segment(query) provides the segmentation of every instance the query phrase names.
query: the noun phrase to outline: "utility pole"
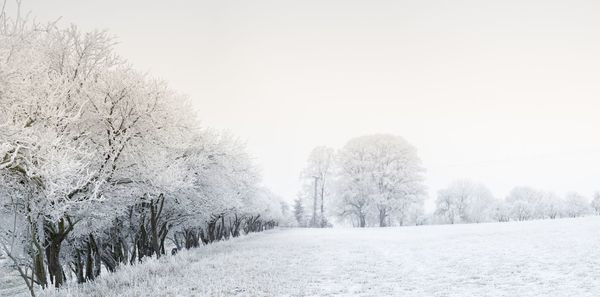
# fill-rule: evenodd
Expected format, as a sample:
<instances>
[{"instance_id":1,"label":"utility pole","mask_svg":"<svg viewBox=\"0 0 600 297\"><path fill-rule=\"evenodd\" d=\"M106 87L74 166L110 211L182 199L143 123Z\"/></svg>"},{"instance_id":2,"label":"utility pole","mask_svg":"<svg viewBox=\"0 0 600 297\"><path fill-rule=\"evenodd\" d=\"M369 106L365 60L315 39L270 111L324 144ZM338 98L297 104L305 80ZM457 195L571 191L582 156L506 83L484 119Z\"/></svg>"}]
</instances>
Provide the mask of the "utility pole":
<instances>
[{"instance_id":1,"label":"utility pole","mask_svg":"<svg viewBox=\"0 0 600 297\"><path fill-rule=\"evenodd\" d=\"M319 177L317 176L313 176L314 180L314 196L313 211L312 226L315 227L317 226L317 217L316 219L317 212L317 208L318 198L317 200L318 194L318 190L317 185Z\"/></svg>"}]
</instances>

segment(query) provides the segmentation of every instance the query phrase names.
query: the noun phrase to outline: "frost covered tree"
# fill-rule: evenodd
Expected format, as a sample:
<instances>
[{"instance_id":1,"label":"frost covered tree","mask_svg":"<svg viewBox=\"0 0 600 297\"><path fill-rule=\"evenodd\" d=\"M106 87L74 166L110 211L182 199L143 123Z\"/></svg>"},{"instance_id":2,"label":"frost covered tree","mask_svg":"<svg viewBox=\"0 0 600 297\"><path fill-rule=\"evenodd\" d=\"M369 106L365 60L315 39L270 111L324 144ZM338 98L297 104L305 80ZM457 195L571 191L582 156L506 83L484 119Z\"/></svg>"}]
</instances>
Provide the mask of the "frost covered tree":
<instances>
[{"instance_id":1,"label":"frost covered tree","mask_svg":"<svg viewBox=\"0 0 600 297\"><path fill-rule=\"evenodd\" d=\"M25 217L27 213L25 209L18 204L21 203L30 204L27 197L21 197L24 193L28 192L27 184L21 182L20 178L15 179L4 174L0 174L0 213L0 256L4 256L12 261L12 265L17 271L25 283L32 296L35 295L35 280L30 277L33 267L33 260L28 251L34 249L32 237L36 235L30 227L29 219Z\"/></svg>"},{"instance_id":2,"label":"frost covered tree","mask_svg":"<svg viewBox=\"0 0 600 297\"><path fill-rule=\"evenodd\" d=\"M591 213L590 204L586 197L575 192L571 192L566 195L565 200L565 205L564 211L566 216L571 217L577 217L586 215Z\"/></svg>"},{"instance_id":3,"label":"frost covered tree","mask_svg":"<svg viewBox=\"0 0 600 297\"><path fill-rule=\"evenodd\" d=\"M511 214L509 206L504 200L496 200L491 206L491 216L494 221L501 222L506 222L510 221L511 217L510 216Z\"/></svg>"},{"instance_id":4,"label":"frost covered tree","mask_svg":"<svg viewBox=\"0 0 600 297\"><path fill-rule=\"evenodd\" d=\"M398 212L397 219L398 225L402 226L411 225L423 225L427 220L425 214L424 205L421 203L410 203L406 208Z\"/></svg>"},{"instance_id":5,"label":"frost covered tree","mask_svg":"<svg viewBox=\"0 0 600 297\"><path fill-rule=\"evenodd\" d=\"M585 198L575 193L568 194L566 199L562 199L557 195L551 192L537 190L530 187L514 187L505 200L483 199L474 204L464 202L470 195L462 195L457 193L471 192L475 188L470 182L457 182L452 186L439 192L436 202L436 215L441 221L449 223L472 222L478 222L491 220L502 222L513 220L520 221L535 219L553 219L568 216L574 217L584 215L591 211L589 204ZM477 195L483 197L491 197L490 191L483 190L479 192L489 194Z\"/></svg>"},{"instance_id":6,"label":"frost covered tree","mask_svg":"<svg viewBox=\"0 0 600 297\"><path fill-rule=\"evenodd\" d=\"M77 222L72 215L82 211L97 201L103 200L102 189L114 182L111 178L125 142L129 135L110 139L115 141L103 149L90 136L96 127L106 124L95 120L97 114L91 107L90 98L98 95L96 88L105 73L115 66L115 60L108 49L113 44L105 33L97 32L82 35L74 28L62 30L50 25L42 30L24 27L20 34L2 34L0 44L5 45L0 51L2 58L2 98L0 111L4 120L1 138L2 153L0 167L6 175L20 178L23 183L27 183L33 207L23 206L37 235L32 237L37 255L43 254L41 246L47 246L45 253L50 281L56 286L60 286L64 281L60 258L62 244ZM47 277L38 269L38 280L44 287ZM42 258L37 258L35 266L43 266ZM124 129L131 123L124 122Z\"/></svg>"},{"instance_id":7,"label":"frost covered tree","mask_svg":"<svg viewBox=\"0 0 600 297\"><path fill-rule=\"evenodd\" d=\"M390 225L393 219L410 210L412 204L422 204L425 188L423 184L423 169L415 148L404 139L398 136L383 134L377 134L358 137L350 140L340 151L338 155L337 196L339 209L342 216L350 216L356 221L358 226L365 228L369 214L373 213L378 225L382 227Z\"/></svg>"},{"instance_id":8,"label":"frost covered tree","mask_svg":"<svg viewBox=\"0 0 600 297\"><path fill-rule=\"evenodd\" d=\"M294 207L293 205L294 211L294 216L296 220L298 226L303 227L306 225L305 220L305 212L304 207L302 203L302 199L298 198L294 200Z\"/></svg>"},{"instance_id":9,"label":"frost covered tree","mask_svg":"<svg viewBox=\"0 0 600 297\"><path fill-rule=\"evenodd\" d=\"M199 237L208 242L275 227L284 216L281 199L261 186L256 168L240 142L227 135L199 128L186 98L173 91L163 82L134 70L121 58L114 54L112 38L105 32L97 31L83 33L74 26L62 28L53 23L42 26L18 17L12 19L0 12L0 214L3 220L0 226L0 248L9 253L28 285L61 287L69 277L81 283L93 279L104 269L112 272L118 265L133 263L147 257L164 255L167 238L177 243L182 232L188 243Z\"/></svg>"},{"instance_id":10,"label":"frost covered tree","mask_svg":"<svg viewBox=\"0 0 600 297\"><path fill-rule=\"evenodd\" d=\"M266 200L262 199L263 191L257 187L260 179L255 167L239 141L227 135L220 135L210 131L201 134L194 140L195 144L185 151L185 155L188 160L187 170L192 186L186 194L177 196L177 217L181 218L184 213L183 220L176 221L172 239L178 247L196 247L202 244L238 236L247 230L261 230L265 228L246 228L249 222L254 225L263 224L265 217L257 207ZM282 211L280 202L270 205ZM278 197L270 195L266 197L281 201Z\"/></svg>"},{"instance_id":11,"label":"frost covered tree","mask_svg":"<svg viewBox=\"0 0 600 297\"><path fill-rule=\"evenodd\" d=\"M537 209L533 212L536 214L536 218L540 218L544 219L545 218L554 219L560 217L562 214L564 205L564 201L557 195L551 192L540 192L540 200L535 204Z\"/></svg>"},{"instance_id":12,"label":"frost covered tree","mask_svg":"<svg viewBox=\"0 0 600 297\"><path fill-rule=\"evenodd\" d=\"M435 213L445 221L450 224L459 223L478 223L491 220L493 213L493 208L495 201L490 191L482 184L463 180L454 182L447 188L439 191L436 203L436 208Z\"/></svg>"},{"instance_id":13,"label":"frost covered tree","mask_svg":"<svg viewBox=\"0 0 600 297\"><path fill-rule=\"evenodd\" d=\"M542 196L540 192L532 188L528 187L514 187L506 198L506 202L510 209L511 217L513 220L522 221L531 219L535 218L539 203Z\"/></svg>"},{"instance_id":14,"label":"frost covered tree","mask_svg":"<svg viewBox=\"0 0 600 297\"><path fill-rule=\"evenodd\" d=\"M301 195L307 200L312 202L312 209L311 226L325 227L327 224L327 219L325 215L325 202L326 198L331 192L331 187L333 175L334 159L334 150L328 147L320 146L313 149L308 157L307 164L301 175L303 182L303 190Z\"/></svg>"},{"instance_id":15,"label":"frost covered tree","mask_svg":"<svg viewBox=\"0 0 600 297\"><path fill-rule=\"evenodd\" d=\"M599 215L600 213L600 192L596 192L592 201L591 202L591 207L596 215Z\"/></svg>"}]
</instances>

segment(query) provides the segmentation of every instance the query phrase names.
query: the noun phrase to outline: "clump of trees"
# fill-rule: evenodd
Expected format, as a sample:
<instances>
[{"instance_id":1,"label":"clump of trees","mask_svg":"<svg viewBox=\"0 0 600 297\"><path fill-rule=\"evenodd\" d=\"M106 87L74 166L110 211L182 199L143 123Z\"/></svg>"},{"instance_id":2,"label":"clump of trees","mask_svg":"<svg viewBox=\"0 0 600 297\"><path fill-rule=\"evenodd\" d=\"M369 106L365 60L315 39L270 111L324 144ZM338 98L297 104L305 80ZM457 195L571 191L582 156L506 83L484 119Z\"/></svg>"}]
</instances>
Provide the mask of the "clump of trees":
<instances>
[{"instance_id":1,"label":"clump of trees","mask_svg":"<svg viewBox=\"0 0 600 297\"><path fill-rule=\"evenodd\" d=\"M600 215L600 193L596 193L591 203L582 195L572 192L561 197L551 192L542 191L528 187L515 187L504 200L496 198L484 184L467 180L457 180L438 192L435 202L435 210L432 214L424 215L424 201L426 194L423 175L425 171L414 147L401 137L387 134L376 134L353 138L337 151L326 147L317 147L310 153L307 164L300 177L303 182L303 186L293 206L293 215L298 226L307 227L325 227L329 217L335 217L356 227L378 226L473 223L492 222L522 221L534 219L553 219L565 217L578 217L594 213Z\"/></svg>"},{"instance_id":2,"label":"clump of trees","mask_svg":"<svg viewBox=\"0 0 600 297\"><path fill-rule=\"evenodd\" d=\"M418 157L416 149L401 137L387 134L378 134L359 137L352 139L334 155L334 150L318 146L310 155L307 166L302 177L306 182L299 199L295 202L295 213L300 225L311 225L310 218L325 216L327 212L317 212L316 207L321 200L321 210L326 196L330 207L329 213L349 222L355 227L378 226L382 227L396 225L418 224L422 222L425 191L423 174L424 170ZM305 205L313 206L312 216L307 211ZM310 185L316 186L313 194Z\"/></svg>"},{"instance_id":3,"label":"clump of trees","mask_svg":"<svg viewBox=\"0 0 600 297\"><path fill-rule=\"evenodd\" d=\"M133 70L124 59L114 54L112 37L103 31L82 32L74 26L62 28L53 23L40 25L17 16L11 19L3 10L0 17L0 247L11 259L34 296L36 287L60 286L70 279L83 282L95 279L103 270L114 271L118 266L136 263L147 257L160 257L168 253L169 245L177 249L194 247L251 232L257 232L277 226L286 208L279 197L259 186L260 178L243 145L231 136L199 127L186 98L169 89L164 82Z\"/></svg>"},{"instance_id":4,"label":"clump of trees","mask_svg":"<svg viewBox=\"0 0 600 297\"><path fill-rule=\"evenodd\" d=\"M500 222L513 221L522 221L534 219L554 219L564 217L577 217L591 214L594 206L600 198L594 199L591 204L584 196L574 192L569 193L562 198L552 192L546 192L527 187L514 187L505 199L495 199L489 190L482 184L464 180L454 182L446 188L439 191L436 200L436 209L434 214L436 222L453 224L458 223L475 223L496 221Z\"/></svg>"},{"instance_id":5,"label":"clump of trees","mask_svg":"<svg viewBox=\"0 0 600 297\"><path fill-rule=\"evenodd\" d=\"M490 191L484 185L467 181L456 181L447 188L439 191L436 203L436 209L435 214L439 216L443 220L451 224L462 222L473 222L477 223L485 221L492 215L492 211L494 207L494 199Z\"/></svg>"}]
</instances>

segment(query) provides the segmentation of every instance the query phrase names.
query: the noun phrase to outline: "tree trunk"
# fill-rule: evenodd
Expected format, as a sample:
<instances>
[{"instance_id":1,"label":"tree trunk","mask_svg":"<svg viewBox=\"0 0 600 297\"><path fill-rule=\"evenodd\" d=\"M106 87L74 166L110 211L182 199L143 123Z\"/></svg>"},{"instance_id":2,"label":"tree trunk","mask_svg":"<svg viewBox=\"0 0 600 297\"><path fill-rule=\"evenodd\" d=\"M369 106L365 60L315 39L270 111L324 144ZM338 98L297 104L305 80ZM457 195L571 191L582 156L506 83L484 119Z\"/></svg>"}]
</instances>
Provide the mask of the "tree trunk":
<instances>
[{"instance_id":1,"label":"tree trunk","mask_svg":"<svg viewBox=\"0 0 600 297\"><path fill-rule=\"evenodd\" d=\"M76 250L74 260L75 268L75 272L78 284L79 283L84 283L85 281L83 269L83 264L81 260L81 254L80 250Z\"/></svg>"},{"instance_id":2,"label":"tree trunk","mask_svg":"<svg viewBox=\"0 0 600 297\"><path fill-rule=\"evenodd\" d=\"M85 279L87 280L91 280L95 279L94 270L94 261L92 244L91 240L88 240L87 244L86 255L86 266L85 264L86 272Z\"/></svg>"},{"instance_id":3,"label":"tree trunk","mask_svg":"<svg viewBox=\"0 0 600 297\"><path fill-rule=\"evenodd\" d=\"M311 227L316 227L317 225L317 205L318 201L317 200L318 190L317 185L318 177L315 176L314 179L314 192L313 211L313 215Z\"/></svg>"},{"instance_id":4,"label":"tree trunk","mask_svg":"<svg viewBox=\"0 0 600 297\"><path fill-rule=\"evenodd\" d=\"M213 242L218 239L218 234L217 223L221 216L219 215L212 215L210 220L207 224L207 232L208 240L209 242Z\"/></svg>"},{"instance_id":5,"label":"tree trunk","mask_svg":"<svg viewBox=\"0 0 600 297\"><path fill-rule=\"evenodd\" d=\"M229 239L230 234L230 230L227 227L225 223L225 216L224 214L221 218L222 232L222 237L226 239Z\"/></svg>"},{"instance_id":6,"label":"tree trunk","mask_svg":"<svg viewBox=\"0 0 600 297\"><path fill-rule=\"evenodd\" d=\"M61 241L56 240L52 240L48 248L47 253L48 270L49 270L51 281L57 289L64 283L63 274L63 270L60 261L60 257Z\"/></svg>"},{"instance_id":7,"label":"tree trunk","mask_svg":"<svg viewBox=\"0 0 600 297\"><path fill-rule=\"evenodd\" d=\"M36 249L35 253L32 257L33 263L33 272L35 275L37 282L42 288L46 288L48 286L48 282L46 273L46 269L44 261L44 250L41 246L36 234L36 232L32 232L34 233L33 243Z\"/></svg>"},{"instance_id":8,"label":"tree trunk","mask_svg":"<svg viewBox=\"0 0 600 297\"><path fill-rule=\"evenodd\" d=\"M102 245L98 242L94 240L93 251L94 249L94 266L93 273L94 279L98 277L101 273L101 260L100 249L97 247Z\"/></svg>"},{"instance_id":9,"label":"tree trunk","mask_svg":"<svg viewBox=\"0 0 600 297\"><path fill-rule=\"evenodd\" d=\"M60 260L60 256L61 246L66 237L73 229L74 225L68 216L66 220L70 225L65 226L65 218L61 218L56 225L50 222L46 222L45 227L47 244L46 253L48 268L50 279L56 288L58 288L63 285L65 278L64 272Z\"/></svg>"},{"instance_id":10,"label":"tree trunk","mask_svg":"<svg viewBox=\"0 0 600 297\"><path fill-rule=\"evenodd\" d=\"M133 245L130 259L129 261L130 265L133 265L135 262L137 255L138 251L139 252L137 248L138 246L138 241L137 234L135 238L133 241Z\"/></svg>"},{"instance_id":11,"label":"tree trunk","mask_svg":"<svg viewBox=\"0 0 600 297\"><path fill-rule=\"evenodd\" d=\"M379 211L379 226L382 227L386 227L386 222L387 212L385 208L380 208Z\"/></svg>"},{"instance_id":12,"label":"tree trunk","mask_svg":"<svg viewBox=\"0 0 600 297\"><path fill-rule=\"evenodd\" d=\"M238 218L238 216L239 215L235 214L234 219L232 231L232 236L234 237L238 237L240 234L240 227L242 220L242 218Z\"/></svg>"},{"instance_id":13,"label":"tree trunk","mask_svg":"<svg viewBox=\"0 0 600 297\"><path fill-rule=\"evenodd\" d=\"M320 227L322 228L326 227L326 221L324 215L324 197L325 185L325 181L323 180L322 182L320 194L321 198L320 213L320 219L321 219L320 223Z\"/></svg>"},{"instance_id":14,"label":"tree trunk","mask_svg":"<svg viewBox=\"0 0 600 297\"><path fill-rule=\"evenodd\" d=\"M154 252L159 259L161 254L160 252L159 237L158 231L158 222L162 208L164 204L164 197L161 193L157 201L152 201L150 206L151 214L150 222L151 226L151 244ZM156 205L160 203L160 206Z\"/></svg>"}]
</instances>

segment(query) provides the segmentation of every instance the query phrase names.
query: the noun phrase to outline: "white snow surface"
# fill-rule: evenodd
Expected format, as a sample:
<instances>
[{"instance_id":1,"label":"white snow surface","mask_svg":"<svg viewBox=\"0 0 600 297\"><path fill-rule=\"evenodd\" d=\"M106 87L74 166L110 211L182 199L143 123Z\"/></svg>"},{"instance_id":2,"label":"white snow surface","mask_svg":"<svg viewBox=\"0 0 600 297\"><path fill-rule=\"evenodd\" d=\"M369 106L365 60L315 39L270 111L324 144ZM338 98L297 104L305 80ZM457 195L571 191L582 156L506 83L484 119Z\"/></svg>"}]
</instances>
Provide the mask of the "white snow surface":
<instances>
[{"instance_id":1,"label":"white snow surface","mask_svg":"<svg viewBox=\"0 0 600 297\"><path fill-rule=\"evenodd\" d=\"M19 293L26 292L27 289L23 281L20 277L17 271L10 266L11 261L4 256L0 256L0 296L9 296L18 295Z\"/></svg>"},{"instance_id":2,"label":"white snow surface","mask_svg":"<svg viewBox=\"0 0 600 297\"><path fill-rule=\"evenodd\" d=\"M394 228L339 229L280 229L243 237L184 252L131 267L125 267L113 274L106 274L94 283L81 286L71 285L62 290L45 292L44 296L600 296L600 217L483 224L426 226Z\"/></svg>"}]
</instances>

